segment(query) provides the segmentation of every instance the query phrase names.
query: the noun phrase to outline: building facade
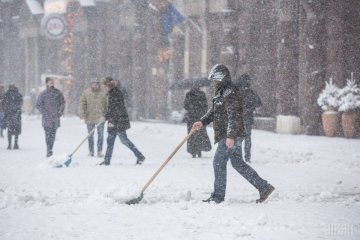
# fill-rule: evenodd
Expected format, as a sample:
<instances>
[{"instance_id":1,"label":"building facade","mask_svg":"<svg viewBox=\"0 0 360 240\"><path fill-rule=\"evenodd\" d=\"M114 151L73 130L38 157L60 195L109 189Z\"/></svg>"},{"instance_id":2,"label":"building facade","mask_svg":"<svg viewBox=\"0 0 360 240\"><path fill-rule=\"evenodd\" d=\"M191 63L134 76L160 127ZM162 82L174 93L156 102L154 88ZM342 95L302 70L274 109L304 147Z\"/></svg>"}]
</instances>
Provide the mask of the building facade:
<instances>
[{"instance_id":1,"label":"building facade","mask_svg":"<svg viewBox=\"0 0 360 240\"><path fill-rule=\"evenodd\" d=\"M73 0L0 0L0 83L5 84L15 83L26 96L33 89L40 90L43 85L41 76L48 74L63 76L58 83L67 93L69 112L76 112L78 99L80 94L92 78L111 76L119 80L122 85L129 92L132 118L167 119L171 110L181 110L185 92L177 91L168 92L169 86L176 81L184 78L205 76L213 64L222 63L228 65L234 79L247 72L252 77L252 87L260 94L263 104L257 115L272 119L280 115L300 117L303 133L314 135L321 134L321 109L317 105L316 100L326 81L331 77L339 87L344 86L347 78L354 72L355 79L360 79L360 0L268 0L177 0L171 1L188 20L179 26L180 31L174 32L164 36L160 20L163 10L162 6L168 3L164 0ZM41 21L57 6L56 2L64 2L68 4L63 14L66 18L71 12L75 12L75 19L71 29L73 35L60 39L50 39L42 32ZM209 97L212 90L208 89Z\"/></svg>"}]
</instances>

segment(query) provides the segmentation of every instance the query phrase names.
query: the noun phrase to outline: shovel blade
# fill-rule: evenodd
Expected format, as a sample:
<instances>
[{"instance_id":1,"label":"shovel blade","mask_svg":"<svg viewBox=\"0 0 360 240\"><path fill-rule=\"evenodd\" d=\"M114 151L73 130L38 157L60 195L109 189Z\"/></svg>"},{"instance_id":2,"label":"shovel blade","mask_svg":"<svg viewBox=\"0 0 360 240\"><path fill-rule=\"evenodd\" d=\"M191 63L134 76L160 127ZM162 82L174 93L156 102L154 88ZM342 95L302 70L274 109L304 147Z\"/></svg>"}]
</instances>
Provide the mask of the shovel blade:
<instances>
[{"instance_id":1,"label":"shovel blade","mask_svg":"<svg viewBox=\"0 0 360 240\"><path fill-rule=\"evenodd\" d=\"M143 199L144 195L142 192L139 197L132 199L126 202L126 204L131 205L137 204Z\"/></svg>"},{"instance_id":2,"label":"shovel blade","mask_svg":"<svg viewBox=\"0 0 360 240\"><path fill-rule=\"evenodd\" d=\"M72 160L71 156L67 156L66 161L65 159L64 163L60 164L54 166L54 168L58 168L67 167L71 164Z\"/></svg>"},{"instance_id":3,"label":"shovel blade","mask_svg":"<svg viewBox=\"0 0 360 240\"><path fill-rule=\"evenodd\" d=\"M72 160L71 156L68 156L67 160L62 164L65 165L67 167L71 164Z\"/></svg>"}]
</instances>

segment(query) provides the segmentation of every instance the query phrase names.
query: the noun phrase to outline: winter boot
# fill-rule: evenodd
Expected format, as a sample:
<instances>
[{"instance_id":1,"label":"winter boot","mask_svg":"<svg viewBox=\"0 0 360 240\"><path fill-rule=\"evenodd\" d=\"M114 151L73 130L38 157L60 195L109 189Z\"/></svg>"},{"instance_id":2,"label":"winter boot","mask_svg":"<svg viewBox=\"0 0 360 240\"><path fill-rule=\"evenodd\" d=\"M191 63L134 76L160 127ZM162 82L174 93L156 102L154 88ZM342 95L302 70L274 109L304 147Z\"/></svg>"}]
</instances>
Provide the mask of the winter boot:
<instances>
[{"instance_id":1,"label":"winter boot","mask_svg":"<svg viewBox=\"0 0 360 240\"><path fill-rule=\"evenodd\" d=\"M275 189L270 183L267 188L264 191L260 192L260 198L256 200L256 203L261 203L265 201Z\"/></svg>"},{"instance_id":2,"label":"winter boot","mask_svg":"<svg viewBox=\"0 0 360 240\"><path fill-rule=\"evenodd\" d=\"M3 132L3 128L0 128L0 137L3 138L4 137Z\"/></svg>"},{"instance_id":3,"label":"winter boot","mask_svg":"<svg viewBox=\"0 0 360 240\"><path fill-rule=\"evenodd\" d=\"M198 158L201 158L202 156L201 152L200 150L197 154Z\"/></svg>"},{"instance_id":4,"label":"winter boot","mask_svg":"<svg viewBox=\"0 0 360 240\"><path fill-rule=\"evenodd\" d=\"M140 156L142 157L138 157L136 163L136 165L140 165L144 162L145 158L144 156Z\"/></svg>"},{"instance_id":5,"label":"winter boot","mask_svg":"<svg viewBox=\"0 0 360 240\"><path fill-rule=\"evenodd\" d=\"M102 151L98 151L97 156L97 157L101 158L104 157L104 153L103 155Z\"/></svg>"},{"instance_id":6,"label":"winter boot","mask_svg":"<svg viewBox=\"0 0 360 240\"><path fill-rule=\"evenodd\" d=\"M14 149L16 150L19 149L18 142L18 135L15 135L15 142L13 148Z\"/></svg>"},{"instance_id":7,"label":"winter boot","mask_svg":"<svg viewBox=\"0 0 360 240\"><path fill-rule=\"evenodd\" d=\"M52 150L48 150L46 156L48 158L52 156L53 154Z\"/></svg>"},{"instance_id":8,"label":"winter boot","mask_svg":"<svg viewBox=\"0 0 360 240\"><path fill-rule=\"evenodd\" d=\"M224 198L223 197L219 197L215 196L212 194L211 195L208 199L203 200L203 202L211 203L212 202L216 202L214 203L218 204L224 201Z\"/></svg>"},{"instance_id":9,"label":"winter boot","mask_svg":"<svg viewBox=\"0 0 360 240\"><path fill-rule=\"evenodd\" d=\"M110 164L110 162L104 160L104 161L98 164L101 166L109 166Z\"/></svg>"}]
</instances>

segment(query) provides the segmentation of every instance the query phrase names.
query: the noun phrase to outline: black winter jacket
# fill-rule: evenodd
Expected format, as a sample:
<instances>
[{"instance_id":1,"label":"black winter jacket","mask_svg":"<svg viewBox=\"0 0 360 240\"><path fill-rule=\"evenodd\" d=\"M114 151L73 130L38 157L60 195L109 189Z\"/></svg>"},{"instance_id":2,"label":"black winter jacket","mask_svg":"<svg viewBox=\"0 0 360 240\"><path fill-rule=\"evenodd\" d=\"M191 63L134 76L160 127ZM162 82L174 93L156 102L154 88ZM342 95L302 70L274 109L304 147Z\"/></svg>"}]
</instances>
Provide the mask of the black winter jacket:
<instances>
[{"instance_id":1,"label":"black winter jacket","mask_svg":"<svg viewBox=\"0 0 360 240\"><path fill-rule=\"evenodd\" d=\"M223 86L222 86L216 90L215 96L212 100L213 104L209 111L200 119L204 126L209 124L209 123L213 122L213 126L215 135L215 143L219 142L222 138L230 138L234 139L237 137L245 137L245 132L243 123L242 100L238 88L233 85L230 78L224 81Z\"/></svg>"},{"instance_id":2,"label":"black winter jacket","mask_svg":"<svg viewBox=\"0 0 360 240\"><path fill-rule=\"evenodd\" d=\"M17 135L21 133L21 116L23 100L23 97L19 92L17 88L13 89L9 89L5 94L2 103L3 108L4 112L4 119L3 119L5 128L8 128L8 133L11 135Z\"/></svg>"},{"instance_id":3,"label":"black winter jacket","mask_svg":"<svg viewBox=\"0 0 360 240\"><path fill-rule=\"evenodd\" d=\"M254 112L256 109L257 108L261 106L262 104L261 100L257 93L255 92L250 88L241 88L240 91L243 101L243 112L244 124L249 125L253 125L254 123Z\"/></svg>"},{"instance_id":4,"label":"black winter jacket","mask_svg":"<svg viewBox=\"0 0 360 240\"><path fill-rule=\"evenodd\" d=\"M130 128L130 122L127 111L125 106L123 93L121 92L119 88L115 87L109 91L108 94L108 104L107 111L105 115L106 120L114 125L114 127L108 129L109 133L111 131L121 132L119 131L124 131Z\"/></svg>"},{"instance_id":5,"label":"black winter jacket","mask_svg":"<svg viewBox=\"0 0 360 240\"><path fill-rule=\"evenodd\" d=\"M191 89L186 95L184 103L184 108L187 112L187 116L185 120L185 122L186 122L192 125L195 121L197 121L207 112L208 108L208 106L206 96L204 92L199 89L195 88L196 89Z\"/></svg>"}]
</instances>

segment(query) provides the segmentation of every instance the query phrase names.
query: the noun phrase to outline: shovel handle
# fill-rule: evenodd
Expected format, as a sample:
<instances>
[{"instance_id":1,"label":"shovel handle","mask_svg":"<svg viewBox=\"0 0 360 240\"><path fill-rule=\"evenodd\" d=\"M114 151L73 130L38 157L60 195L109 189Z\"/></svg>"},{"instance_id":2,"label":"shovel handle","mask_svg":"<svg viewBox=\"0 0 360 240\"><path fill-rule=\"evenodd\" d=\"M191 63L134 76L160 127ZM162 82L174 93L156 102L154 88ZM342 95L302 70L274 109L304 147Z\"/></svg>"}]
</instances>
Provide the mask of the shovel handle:
<instances>
[{"instance_id":1,"label":"shovel handle","mask_svg":"<svg viewBox=\"0 0 360 240\"><path fill-rule=\"evenodd\" d=\"M71 157L81 146L94 132L97 128L99 126L105 122L106 121L101 121L103 122L98 123L88 134L75 149L69 156Z\"/></svg>"},{"instance_id":2,"label":"shovel handle","mask_svg":"<svg viewBox=\"0 0 360 240\"><path fill-rule=\"evenodd\" d=\"M174 150L169 156L163 163L160 167L153 175L145 185L142 189L141 191L142 195L148 187L161 171L172 158L185 142L197 131L196 129L192 128L188 135L180 142Z\"/></svg>"}]
</instances>

